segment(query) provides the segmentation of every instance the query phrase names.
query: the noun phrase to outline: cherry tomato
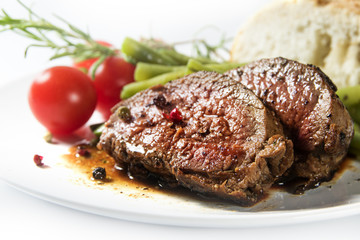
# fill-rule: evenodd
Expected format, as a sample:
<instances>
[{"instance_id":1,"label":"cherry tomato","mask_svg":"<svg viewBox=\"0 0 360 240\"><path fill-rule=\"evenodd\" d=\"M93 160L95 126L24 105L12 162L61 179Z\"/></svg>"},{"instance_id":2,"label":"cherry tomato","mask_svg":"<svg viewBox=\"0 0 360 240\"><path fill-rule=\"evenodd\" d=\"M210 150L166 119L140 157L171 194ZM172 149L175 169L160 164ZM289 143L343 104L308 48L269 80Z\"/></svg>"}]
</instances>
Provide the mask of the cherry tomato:
<instances>
[{"instance_id":1,"label":"cherry tomato","mask_svg":"<svg viewBox=\"0 0 360 240\"><path fill-rule=\"evenodd\" d=\"M88 72L91 67L98 59L99 58L92 58L81 61L74 61L73 66L85 72ZM104 46L111 47L113 46L109 43L104 41L96 41L96 42Z\"/></svg>"},{"instance_id":2,"label":"cherry tomato","mask_svg":"<svg viewBox=\"0 0 360 240\"><path fill-rule=\"evenodd\" d=\"M73 66L77 68L78 69L82 70L82 71L87 73L91 67L98 59L99 58L89 58L91 59L87 59L82 61L76 62L76 60L73 64Z\"/></svg>"},{"instance_id":3,"label":"cherry tomato","mask_svg":"<svg viewBox=\"0 0 360 240\"><path fill-rule=\"evenodd\" d=\"M111 109L114 105L120 101L120 94L123 86L129 83L134 81L134 75L135 67L133 64L126 62L123 58L114 56L115 57L108 57L98 68L95 73L94 84L97 92L98 100L96 109L102 114L105 119L108 119L111 114Z\"/></svg>"},{"instance_id":4,"label":"cherry tomato","mask_svg":"<svg viewBox=\"0 0 360 240\"><path fill-rule=\"evenodd\" d=\"M68 134L74 131L86 123L91 116L95 108L97 99L96 92L94 85L90 78L84 73L77 69L72 67L62 66L56 66L48 69L41 73L33 82L30 88L28 99L30 107L34 115L40 123L46 127L51 133L61 135Z\"/></svg>"}]
</instances>

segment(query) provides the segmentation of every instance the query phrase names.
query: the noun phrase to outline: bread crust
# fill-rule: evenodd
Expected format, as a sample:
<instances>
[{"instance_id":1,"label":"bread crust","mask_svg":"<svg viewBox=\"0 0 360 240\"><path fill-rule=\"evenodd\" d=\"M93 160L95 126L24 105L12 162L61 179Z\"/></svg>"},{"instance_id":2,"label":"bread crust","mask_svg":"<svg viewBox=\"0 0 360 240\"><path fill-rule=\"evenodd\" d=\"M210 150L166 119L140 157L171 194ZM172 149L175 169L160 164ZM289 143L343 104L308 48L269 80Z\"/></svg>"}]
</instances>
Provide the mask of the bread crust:
<instances>
[{"instance_id":1,"label":"bread crust","mask_svg":"<svg viewBox=\"0 0 360 240\"><path fill-rule=\"evenodd\" d=\"M351 12L356 12L354 13L360 14L360 1L356 0L305 0L308 1L313 1L317 6L322 7L327 6L331 8L338 9L342 8Z\"/></svg>"},{"instance_id":2,"label":"bread crust","mask_svg":"<svg viewBox=\"0 0 360 240\"><path fill-rule=\"evenodd\" d=\"M276 0L259 11L242 26L234 39L230 54L230 60L237 62L249 62L262 58L283 57L318 66L334 81L337 87L341 87L360 84L360 0Z\"/></svg>"}]
</instances>

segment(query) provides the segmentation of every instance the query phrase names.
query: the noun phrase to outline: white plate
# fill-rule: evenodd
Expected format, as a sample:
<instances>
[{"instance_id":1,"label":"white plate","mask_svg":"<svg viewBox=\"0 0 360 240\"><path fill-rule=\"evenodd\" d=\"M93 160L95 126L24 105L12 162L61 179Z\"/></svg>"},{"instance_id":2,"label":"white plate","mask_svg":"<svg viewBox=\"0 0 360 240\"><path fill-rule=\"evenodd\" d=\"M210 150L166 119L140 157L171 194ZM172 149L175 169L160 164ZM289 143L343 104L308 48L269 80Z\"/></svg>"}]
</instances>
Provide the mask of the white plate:
<instances>
[{"instance_id":1,"label":"white plate","mask_svg":"<svg viewBox=\"0 0 360 240\"><path fill-rule=\"evenodd\" d=\"M230 204L197 200L193 198L156 193L145 192L141 189L129 188L125 186L120 186L118 191L111 190L101 185L97 186L62 165L64 160L60 155L67 154L69 146L48 144L42 139L46 132L33 117L27 105L27 93L31 76L6 85L0 88L1 128L1 160L0 177L13 186L32 195L48 201L72 208L92 213L116 218L141 222L170 225L184 226L217 227L237 227L266 226L316 221L343 217L360 213L360 162L354 162L353 167L345 172L340 179L332 183L326 183L316 189L307 191L304 195L293 195L283 192L275 192L265 201L250 208L244 208ZM50 167L44 168L37 168L33 161L34 154L44 155L44 162Z\"/></svg>"}]
</instances>

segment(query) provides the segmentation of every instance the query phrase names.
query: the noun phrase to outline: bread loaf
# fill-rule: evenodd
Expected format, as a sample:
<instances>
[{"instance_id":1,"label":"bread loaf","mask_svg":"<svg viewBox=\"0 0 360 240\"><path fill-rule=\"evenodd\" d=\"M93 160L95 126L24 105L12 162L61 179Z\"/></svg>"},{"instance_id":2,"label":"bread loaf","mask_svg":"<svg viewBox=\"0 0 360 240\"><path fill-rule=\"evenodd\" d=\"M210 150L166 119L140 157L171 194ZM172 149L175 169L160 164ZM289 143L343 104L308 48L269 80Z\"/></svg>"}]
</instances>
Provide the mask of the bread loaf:
<instances>
[{"instance_id":1,"label":"bread loaf","mask_svg":"<svg viewBox=\"0 0 360 240\"><path fill-rule=\"evenodd\" d=\"M333 81L339 88L341 87L360 84L360 0L280 0L274 2L262 9L246 23L241 28L234 40L231 52L231 60L239 62L249 62L257 59L271 57L284 57L299 61L303 63L313 64L321 68Z\"/></svg>"}]
</instances>

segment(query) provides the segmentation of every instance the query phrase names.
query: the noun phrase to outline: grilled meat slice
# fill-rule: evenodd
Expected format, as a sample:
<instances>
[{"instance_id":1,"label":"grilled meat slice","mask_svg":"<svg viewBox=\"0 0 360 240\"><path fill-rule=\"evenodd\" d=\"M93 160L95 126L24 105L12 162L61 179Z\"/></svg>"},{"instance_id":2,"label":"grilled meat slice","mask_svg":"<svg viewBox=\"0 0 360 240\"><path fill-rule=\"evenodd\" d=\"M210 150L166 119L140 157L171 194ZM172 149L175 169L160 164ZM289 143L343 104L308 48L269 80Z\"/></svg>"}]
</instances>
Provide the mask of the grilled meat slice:
<instances>
[{"instance_id":1,"label":"grilled meat slice","mask_svg":"<svg viewBox=\"0 0 360 240\"><path fill-rule=\"evenodd\" d=\"M236 201L242 205L250 205L256 203L275 181L287 171L294 161L292 142L284 137L283 128L272 111L268 110L256 96L237 81L220 74L208 72L199 72L171 82L163 86L156 86L119 103L114 109L114 113L106 124L105 129L100 139L99 147L109 153L119 163L126 163L130 171L146 176L150 173L167 182L184 186L192 190Z\"/></svg>"},{"instance_id":2,"label":"grilled meat slice","mask_svg":"<svg viewBox=\"0 0 360 240\"><path fill-rule=\"evenodd\" d=\"M264 59L253 62L243 67L227 72L226 75L234 79L253 91L264 103L268 108L274 111L284 126L294 143L296 159L289 176L294 176L308 179L310 184L315 184L316 182L329 179L342 161L346 154L353 135L353 122L347 110L336 95L336 87L328 77L318 68L312 65L307 65L294 61L279 57L280 58Z\"/></svg>"}]
</instances>

